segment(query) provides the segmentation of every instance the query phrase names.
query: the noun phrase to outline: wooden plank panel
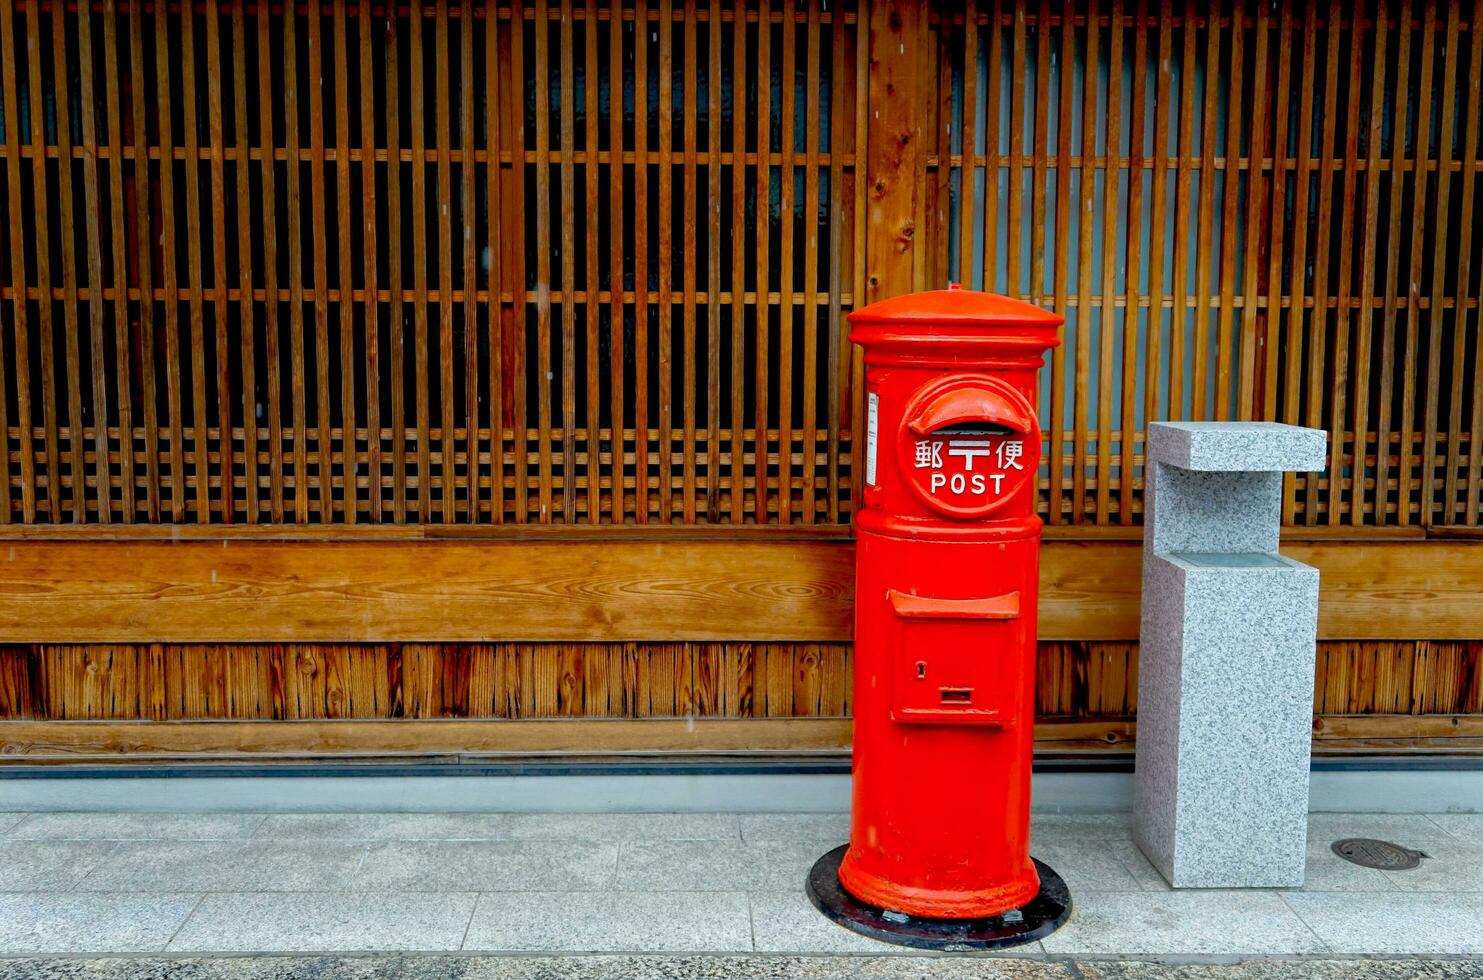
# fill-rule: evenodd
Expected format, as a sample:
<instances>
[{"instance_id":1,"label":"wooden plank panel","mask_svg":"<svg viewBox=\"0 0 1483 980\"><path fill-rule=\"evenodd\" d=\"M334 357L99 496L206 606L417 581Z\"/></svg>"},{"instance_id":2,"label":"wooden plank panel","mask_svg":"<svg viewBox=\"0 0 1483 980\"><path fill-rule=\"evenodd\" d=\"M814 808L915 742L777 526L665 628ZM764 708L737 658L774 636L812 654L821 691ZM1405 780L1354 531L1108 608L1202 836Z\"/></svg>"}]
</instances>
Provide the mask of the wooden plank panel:
<instances>
[{"instance_id":1,"label":"wooden plank panel","mask_svg":"<svg viewBox=\"0 0 1483 980\"><path fill-rule=\"evenodd\" d=\"M853 615L853 550L847 542L713 542L673 540L512 541L493 539L455 541L196 541L182 542L13 540L11 559L0 566L0 642L254 642L285 641L727 639L826 641L848 639ZM1477 601L1477 582L1483 579L1483 545L1469 542L1362 542L1337 540L1288 542L1283 552L1323 570L1319 637L1474 639L1483 635L1483 608ZM1136 541L1049 541L1041 552L1040 638L1126 640L1137 638L1140 546Z\"/></svg>"}]
</instances>

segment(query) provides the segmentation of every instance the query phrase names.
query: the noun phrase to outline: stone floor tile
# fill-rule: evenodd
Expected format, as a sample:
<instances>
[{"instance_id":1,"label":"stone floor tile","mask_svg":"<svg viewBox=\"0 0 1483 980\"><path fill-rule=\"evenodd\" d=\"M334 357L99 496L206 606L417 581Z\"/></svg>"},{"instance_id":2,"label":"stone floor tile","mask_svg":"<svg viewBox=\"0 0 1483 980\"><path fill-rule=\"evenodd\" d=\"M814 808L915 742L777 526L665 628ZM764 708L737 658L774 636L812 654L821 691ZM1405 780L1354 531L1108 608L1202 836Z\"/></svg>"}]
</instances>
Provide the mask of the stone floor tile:
<instances>
[{"instance_id":1,"label":"stone floor tile","mask_svg":"<svg viewBox=\"0 0 1483 980\"><path fill-rule=\"evenodd\" d=\"M13 812L0 812L0 835L5 835L15 828L26 819L29 815L25 813Z\"/></svg>"},{"instance_id":2,"label":"stone floor tile","mask_svg":"<svg viewBox=\"0 0 1483 980\"><path fill-rule=\"evenodd\" d=\"M110 855L119 845L110 841L35 841L8 839L0 841L0 892L65 891L74 887Z\"/></svg>"},{"instance_id":3,"label":"stone floor tile","mask_svg":"<svg viewBox=\"0 0 1483 980\"><path fill-rule=\"evenodd\" d=\"M1031 842L1042 840L1109 840L1132 839L1132 815L1126 812L1106 813L1049 813L1031 812Z\"/></svg>"},{"instance_id":4,"label":"stone floor tile","mask_svg":"<svg viewBox=\"0 0 1483 980\"><path fill-rule=\"evenodd\" d=\"M398 841L372 844L353 886L356 891L511 891L528 889L574 891L590 891L612 889L619 844L591 841Z\"/></svg>"},{"instance_id":5,"label":"stone floor tile","mask_svg":"<svg viewBox=\"0 0 1483 980\"><path fill-rule=\"evenodd\" d=\"M850 833L850 813L760 813L740 815L741 836L745 840L755 841L774 840L804 840L825 842L834 841L836 846L847 841Z\"/></svg>"},{"instance_id":6,"label":"stone floor tile","mask_svg":"<svg viewBox=\"0 0 1483 980\"><path fill-rule=\"evenodd\" d=\"M168 946L171 951L213 951L220 952L457 950L462 943L477 897L472 893L452 894L256 893L208 894Z\"/></svg>"},{"instance_id":7,"label":"stone floor tile","mask_svg":"<svg viewBox=\"0 0 1483 980\"><path fill-rule=\"evenodd\" d=\"M1436 837L1439 828L1431 817L1421 814L1389 814L1311 813L1309 817L1309 842L1328 845L1339 839L1359 837L1374 838L1409 846L1408 840Z\"/></svg>"},{"instance_id":8,"label":"stone floor tile","mask_svg":"<svg viewBox=\"0 0 1483 980\"><path fill-rule=\"evenodd\" d=\"M1334 952L1358 954L1455 953L1483 953L1483 910L1473 896L1460 900L1453 896L1432 894L1314 893L1283 893L1283 899Z\"/></svg>"},{"instance_id":9,"label":"stone floor tile","mask_svg":"<svg viewBox=\"0 0 1483 980\"><path fill-rule=\"evenodd\" d=\"M678 842L625 842L619 856L616 889L639 891L783 891L801 889L809 870L817 859L832 848L828 842L794 841Z\"/></svg>"},{"instance_id":10,"label":"stone floor tile","mask_svg":"<svg viewBox=\"0 0 1483 980\"><path fill-rule=\"evenodd\" d=\"M739 892L685 893L641 892L523 892L481 894L464 945L465 950L596 952L639 951L665 952L688 951L737 952L753 949L747 896Z\"/></svg>"},{"instance_id":11,"label":"stone floor tile","mask_svg":"<svg viewBox=\"0 0 1483 980\"><path fill-rule=\"evenodd\" d=\"M1323 952L1323 944L1276 893L1223 891L1119 892L1073 892L1074 911L1069 922L1041 942L1050 955L1291 955Z\"/></svg>"},{"instance_id":12,"label":"stone floor tile","mask_svg":"<svg viewBox=\"0 0 1483 980\"><path fill-rule=\"evenodd\" d=\"M8 832L9 837L28 839L162 840L209 840L246 838L265 818L260 814L117 813L60 812L34 814Z\"/></svg>"},{"instance_id":13,"label":"stone floor tile","mask_svg":"<svg viewBox=\"0 0 1483 980\"><path fill-rule=\"evenodd\" d=\"M367 844L344 841L253 840L239 841L171 841L124 843L78 885L79 890L171 892L190 891L330 891L347 888L366 853Z\"/></svg>"},{"instance_id":14,"label":"stone floor tile","mask_svg":"<svg viewBox=\"0 0 1483 980\"><path fill-rule=\"evenodd\" d=\"M1141 891L1170 891L1171 887L1163 876L1132 840L1107 840L1106 844L1118 857L1129 872ZM1032 854L1036 853L1032 844Z\"/></svg>"},{"instance_id":15,"label":"stone floor tile","mask_svg":"<svg viewBox=\"0 0 1483 980\"><path fill-rule=\"evenodd\" d=\"M575 840L737 840L739 836L737 815L732 813L519 813L507 815L506 836L516 839Z\"/></svg>"},{"instance_id":16,"label":"stone floor tile","mask_svg":"<svg viewBox=\"0 0 1483 980\"><path fill-rule=\"evenodd\" d=\"M366 840L376 838L379 830L384 827L388 815L375 813L285 813L268 815L256 829L254 837L278 840Z\"/></svg>"},{"instance_id":17,"label":"stone floor tile","mask_svg":"<svg viewBox=\"0 0 1483 980\"><path fill-rule=\"evenodd\" d=\"M72 894L16 894L0 894L0 956L33 953L136 952L162 951L199 902L201 896L189 894L147 895L114 893Z\"/></svg>"},{"instance_id":18,"label":"stone floor tile","mask_svg":"<svg viewBox=\"0 0 1483 980\"><path fill-rule=\"evenodd\" d=\"M1466 842L1483 846L1483 813L1474 813L1470 814L1431 814L1429 819L1443 831Z\"/></svg>"},{"instance_id":19,"label":"stone floor tile","mask_svg":"<svg viewBox=\"0 0 1483 980\"><path fill-rule=\"evenodd\" d=\"M1088 840L1032 841L1031 854L1049 866L1065 880L1073 895L1085 891L1141 891L1143 887L1124 862L1117 840L1087 839Z\"/></svg>"},{"instance_id":20,"label":"stone floor tile","mask_svg":"<svg viewBox=\"0 0 1483 980\"><path fill-rule=\"evenodd\" d=\"M495 840L508 838L507 815L496 813L405 813L383 815L381 824L375 831L375 839L390 840Z\"/></svg>"},{"instance_id":21,"label":"stone floor tile","mask_svg":"<svg viewBox=\"0 0 1483 980\"><path fill-rule=\"evenodd\" d=\"M1306 892L1384 892L1396 890L1396 886L1383 872L1353 864L1334 853L1329 842L1310 841L1306 849L1305 880L1300 890Z\"/></svg>"},{"instance_id":22,"label":"stone floor tile","mask_svg":"<svg viewBox=\"0 0 1483 980\"><path fill-rule=\"evenodd\" d=\"M218 956L177 953L151 956L91 957L83 964L74 959L33 957L0 959L0 980L326 980L646 980L942 980L1082 980L1083 973L1073 965L1036 960L977 957L825 955L799 956L740 953L485 954L419 952L373 956L361 954L287 954ZM1298 980L1298 973L1270 974L1238 965L1229 971L1186 974L1181 967L1155 967L1153 974L1131 974L1139 980ZM1409 972L1324 973L1321 980L1460 980L1462 973L1420 972L1413 960Z\"/></svg>"},{"instance_id":23,"label":"stone floor tile","mask_svg":"<svg viewBox=\"0 0 1483 980\"><path fill-rule=\"evenodd\" d=\"M1404 871L1386 871L1382 872L1398 890L1408 892L1483 893L1483 848L1455 837L1439 835L1429 838L1409 838L1405 844L1427 854L1417 868Z\"/></svg>"},{"instance_id":24,"label":"stone floor tile","mask_svg":"<svg viewBox=\"0 0 1483 980\"><path fill-rule=\"evenodd\" d=\"M899 954L921 953L911 948L883 943L851 931L833 922L816 909L800 888L790 891L750 893L754 945L759 952Z\"/></svg>"}]
</instances>

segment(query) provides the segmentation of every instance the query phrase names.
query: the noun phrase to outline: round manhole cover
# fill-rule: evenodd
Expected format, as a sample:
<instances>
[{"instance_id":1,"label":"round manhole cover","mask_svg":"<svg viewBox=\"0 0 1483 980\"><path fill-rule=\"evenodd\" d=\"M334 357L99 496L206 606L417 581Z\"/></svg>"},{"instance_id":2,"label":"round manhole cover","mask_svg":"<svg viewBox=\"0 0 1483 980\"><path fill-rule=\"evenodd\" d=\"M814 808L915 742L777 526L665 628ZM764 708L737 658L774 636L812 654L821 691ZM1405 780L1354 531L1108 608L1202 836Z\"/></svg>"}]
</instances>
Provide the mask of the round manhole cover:
<instances>
[{"instance_id":1,"label":"round manhole cover","mask_svg":"<svg viewBox=\"0 0 1483 980\"><path fill-rule=\"evenodd\" d=\"M1428 857L1423 852L1382 840L1365 838L1347 838L1332 843L1332 851L1345 860L1363 867L1385 870L1408 870L1417 868L1422 858Z\"/></svg>"}]
</instances>

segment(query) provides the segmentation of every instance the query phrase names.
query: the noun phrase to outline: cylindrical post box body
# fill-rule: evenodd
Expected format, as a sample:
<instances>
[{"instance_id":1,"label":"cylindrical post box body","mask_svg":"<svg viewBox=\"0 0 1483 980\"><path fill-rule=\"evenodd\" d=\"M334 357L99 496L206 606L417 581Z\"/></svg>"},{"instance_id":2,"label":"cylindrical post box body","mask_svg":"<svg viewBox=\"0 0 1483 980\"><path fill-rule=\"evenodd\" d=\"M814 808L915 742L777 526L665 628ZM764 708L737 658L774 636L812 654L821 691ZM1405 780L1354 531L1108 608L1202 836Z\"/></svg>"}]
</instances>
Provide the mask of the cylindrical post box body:
<instances>
[{"instance_id":1,"label":"cylindrical post box body","mask_svg":"<svg viewBox=\"0 0 1483 980\"><path fill-rule=\"evenodd\" d=\"M864 348L868 413L864 490L857 528L852 837L837 876L844 889L867 905L915 916L956 920L992 916L1028 903L1041 887L1028 851L1038 559L1041 522L1034 512L1041 437L1036 413L1038 377L1045 351L1056 344L1061 318L1037 307L989 294L953 289L888 299L851 315L852 339Z\"/></svg>"}]
</instances>

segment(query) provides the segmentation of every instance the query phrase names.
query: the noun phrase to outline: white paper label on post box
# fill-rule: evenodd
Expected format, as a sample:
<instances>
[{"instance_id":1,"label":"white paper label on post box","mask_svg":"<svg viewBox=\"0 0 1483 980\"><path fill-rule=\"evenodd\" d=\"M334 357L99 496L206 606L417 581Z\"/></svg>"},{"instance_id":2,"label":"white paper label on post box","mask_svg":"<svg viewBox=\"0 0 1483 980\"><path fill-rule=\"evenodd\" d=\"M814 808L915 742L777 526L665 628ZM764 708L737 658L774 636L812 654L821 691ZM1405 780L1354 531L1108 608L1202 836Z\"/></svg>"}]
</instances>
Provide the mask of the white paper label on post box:
<instances>
[{"instance_id":1,"label":"white paper label on post box","mask_svg":"<svg viewBox=\"0 0 1483 980\"><path fill-rule=\"evenodd\" d=\"M866 485L876 486L877 462L878 427L878 395L872 391L868 396L867 442L866 461Z\"/></svg>"}]
</instances>

